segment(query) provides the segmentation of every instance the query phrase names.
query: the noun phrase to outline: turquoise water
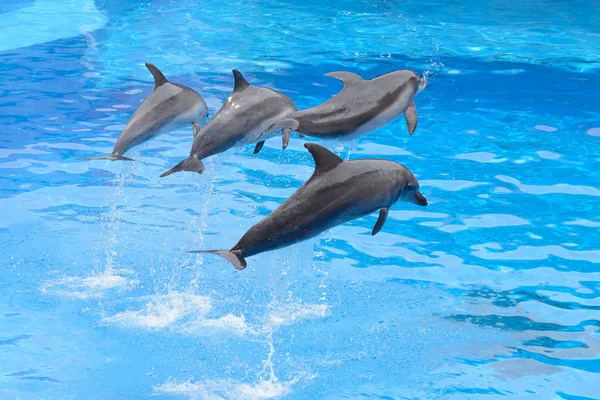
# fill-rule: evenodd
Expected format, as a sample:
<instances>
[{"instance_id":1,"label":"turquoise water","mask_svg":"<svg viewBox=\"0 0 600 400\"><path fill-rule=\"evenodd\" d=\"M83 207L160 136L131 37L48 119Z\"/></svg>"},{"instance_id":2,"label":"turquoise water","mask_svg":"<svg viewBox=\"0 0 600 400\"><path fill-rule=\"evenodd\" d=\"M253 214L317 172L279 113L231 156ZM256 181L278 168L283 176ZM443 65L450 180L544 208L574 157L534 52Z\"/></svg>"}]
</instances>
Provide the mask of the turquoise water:
<instances>
[{"instance_id":1,"label":"turquoise water","mask_svg":"<svg viewBox=\"0 0 600 400\"><path fill-rule=\"evenodd\" d=\"M0 3L0 245L0 398L5 399L303 399L528 398L600 399L600 83L600 3L592 1L454 2L433 1L231 2L80 0L29 0ZM218 257L185 254L186 249L229 248L254 224L284 201L312 174L313 162L296 135L282 152L279 138L269 140L257 156L250 145L207 159L205 173L157 177L189 153L192 129L170 132L129 152L135 163L76 161L77 157L108 153L131 114L152 89L152 78L142 63L153 62L172 80L200 91L213 115L233 88L231 69L240 69L251 83L276 88L291 97L300 109L322 103L342 88L339 81L323 76L328 71L349 70L368 78L396 69L413 69L428 76L428 87L415 99L420 120L416 133L409 138L403 118L355 141L323 143L345 158L378 157L400 161L416 174L430 206L395 205L381 233L370 236L377 214L334 228L315 240L250 258L248 268L240 273Z\"/></svg>"}]
</instances>

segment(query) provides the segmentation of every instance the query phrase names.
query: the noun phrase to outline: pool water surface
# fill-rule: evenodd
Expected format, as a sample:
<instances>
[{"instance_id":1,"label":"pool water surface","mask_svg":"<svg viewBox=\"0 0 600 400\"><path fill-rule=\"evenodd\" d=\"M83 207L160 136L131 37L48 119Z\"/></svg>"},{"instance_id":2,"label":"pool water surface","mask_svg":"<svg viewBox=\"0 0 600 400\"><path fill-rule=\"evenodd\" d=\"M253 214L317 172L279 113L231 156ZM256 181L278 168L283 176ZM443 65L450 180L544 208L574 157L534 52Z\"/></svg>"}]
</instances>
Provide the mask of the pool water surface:
<instances>
[{"instance_id":1,"label":"pool water surface","mask_svg":"<svg viewBox=\"0 0 600 400\"><path fill-rule=\"evenodd\" d=\"M465 398L600 399L600 87L600 3L593 1L345 1L220 1L20 0L0 3L0 323L0 399L400 399ZM232 69L239 69L250 83L278 89L303 109L325 102L343 87L325 72L348 70L368 79L396 69L411 69L427 77L428 85L415 99L420 124L410 137L403 117L354 141L320 142L345 159L376 157L404 163L417 177L430 205L395 204L381 233L371 236L377 213L334 228L307 242L252 257L242 272L216 256L187 254L185 250L230 248L252 226L276 208L310 177L315 167L302 139L295 134L284 152L279 137L268 140L259 155L248 145L204 160L205 173L158 176L190 154L192 127L167 133L126 153L137 162L83 161L76 158L109 153L134 110L153 89L153 79L143 63L153 62L171 80L199 91L213 116L233 89Z\"/></svg>"}]
</instances>

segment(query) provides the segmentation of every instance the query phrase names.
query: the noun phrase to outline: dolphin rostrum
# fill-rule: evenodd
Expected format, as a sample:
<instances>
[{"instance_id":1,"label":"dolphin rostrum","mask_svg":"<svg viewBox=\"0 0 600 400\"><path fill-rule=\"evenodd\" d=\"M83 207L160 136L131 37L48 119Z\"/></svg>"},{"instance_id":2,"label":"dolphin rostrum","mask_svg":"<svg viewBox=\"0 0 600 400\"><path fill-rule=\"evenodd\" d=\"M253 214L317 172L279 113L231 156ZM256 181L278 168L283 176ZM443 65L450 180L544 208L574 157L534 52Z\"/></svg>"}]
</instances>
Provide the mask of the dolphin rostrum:
<instances>
[{"instance_id":1,"label":"dolphin rostrum","mask_svg":"<svg viewBox=\"0 0 600 400\"><path fill-rule=\"evenodd\" d=\"M232 70L235 82L233 91L219 110L202 129L194 123L194 140L190 156L160 176L163 177L179 171L186 171L202 173L204 169L202 159L225 151L235 146L240 146L255 142L259 137L261 141L256 145L259 149L268 137L267 128L275 124L285 116L297 109L290 98L270 88L250 85L238 70ZM273 136L277 133L273 131L269 134Z\"/></svg>"},{"instance_id":2,"label":"dolphin rostrum","mask_svg":"<svg viewBox=\"0 0 600 400\"><path fill-rule=\"evenodd\" d=\"M353 139L387 124L404 113L409 134L413 134L417 126L417 115L414 100L415 95L426 87L426 82L424 78L420 78L415 72L408 70L396 70L374 78L370 80L365 80L359 75L349 72L331 72L324 75L336 78L342 81L344 85L343 89L329 100L315 107L294 112L289 115L283 120L268 128L269 130L283 128L283 141L285 149L289 140L289 129L293 130L301 134L326 139Z\"/></svg>"},{"instance_id":3,"label":"dolphin rostrum","mask_svg":"<svg viewBox=\"0 0 600 400\"><path fill-rule=\"evenodd\" d=\"M155 82L154 90L142 103L134 113L121 133L111 154L85 158L96 160L102 159L111 160L123 160L134 161L130 158L125 157L122 155L133 147L149 140L161 134L181 127L193 122L204 121L208 115L208 108L203 98L195 91L185 86L169 82L160 70L152 64L146 63L145 65L153 75Z\"/></svg>"},{"instance_id":4,"label":"dolphin rostrum","mask_svg":"<svg viewBox=\"0 0 600 400\"><path fill-rule=\"evenodd\" d=\"M194 253L214 253L231 262L236 269L240 270L246 267L246 257L288 246L315 236L328 229L379 210L379 217L372 231L372 235L377 234L382 228L386 220L390 207L399 200L425 206L429 203L419 190L419 184L414 175L404 166L395 162L379 159L361 159L345 161L327 149L314 143L306 143L305 146L312 155L316 165L313 175L288 199L270 214L257 224L250 228L231 250L222 250L190 251Z\"/></svg>"}]
</instances>

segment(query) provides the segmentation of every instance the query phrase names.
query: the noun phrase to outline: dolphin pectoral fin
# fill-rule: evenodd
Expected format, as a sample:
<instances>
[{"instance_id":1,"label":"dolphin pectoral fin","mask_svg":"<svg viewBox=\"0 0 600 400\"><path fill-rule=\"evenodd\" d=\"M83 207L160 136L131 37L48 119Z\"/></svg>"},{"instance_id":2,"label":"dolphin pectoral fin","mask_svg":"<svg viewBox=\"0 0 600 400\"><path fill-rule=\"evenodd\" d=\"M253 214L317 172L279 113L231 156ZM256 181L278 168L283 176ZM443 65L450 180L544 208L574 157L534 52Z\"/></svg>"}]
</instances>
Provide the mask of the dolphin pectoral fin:
<instances>
[{"instance_id":1,"label":"dolphin pectoral fin","mask_svg":"<svg viewBox=\"0 0 600 400\"><path fill-rule=\"evenodd\" d=\"M116 154L108 154L108 155L77 158L79 160L106 160L115 161L119 160L124 161L134 161L136 160Z\"/></svg>"},{"instance_id":2,"label":"dolphin pectoral fin","mask_svg":"<svg viewBox=\"0 0 600 400\"><path fill-rule=\"evenodd\" d=\"M258 154L264 145L265 141L264 140L257 143L254 150L254 154Z\"/></svg>"},{"instance_id":3,"label":"dolphin pectoral fin","mask_svg":"<svg viewBox=\"0 0 600 400\"><path fill-rule=\"evenodd\" d=\"M416 107L413 101L407 108L404 113L408 128L408 131L409 135L412 135L416 129L418 120L417 118Z\"/></svg>"},{"instance_id":4,"label":"dolphin pectoral fin","mask_svg":"<svg viewBox=\"0 0 600 400\"><path fill-rule=\"evenodd\" d=\"M164 75L157 67L150 63L145 63L146 66L149 70L153 76L155 81L155 89L163 84L168 82L168 81Z\"/></svg>"},{"instance_id":5,"label":"dolphin pectoral fin","mask_svg":"<svg viewBox=\"0 0 600 400\"><path fill-rule=\"evenodd\" d=\"M298 121L294 119L284 119L275 124L273 128L275 129L280 128L282 129L282 149L285 150L288 146L290 139L291 135L291 131L298 129L299 125Z\"/></svg>"},{"instance_id":6,"label":"dolphin pectoral fin","mask_svg":"<svg viewBox=\"0 0 600 400\"><path fill-rule=\"evenodd\" d=\"M305 143L304 146L312 155L316 165L313 177L317 175L321 174L333 169L344 161L339 157L326 148L315 143Z\"/></svg>"},{"instance_id":7,"label":"dolphin pectoral fin","mask_svg":"<svg viewBox=\"0 0 600 400\"><path fill-rule=\"evenodd\" d=\"M287 118L277 122L269 130L273 129L282 128L282 129L286 128L292 130L297 130L299 126L299 122L295 119L291 118Z\"/></svg>"},{"instance_id":8,"label":"dolphin pectoral fin","mask_svg":"<svg viewBox=\"0 0 600 400\"><path fill-rule=\"evenodd\" d=\"M195 139L200 132L201 130L200 124L196 122L192 122L193 132L193 138Z\"/></svg>"},{"instance_id":9,"label":"dolphin pectoral fin","mask_svg":"<svg viewBox=\"0 0 600 400\"><path fill-rule=\"evenodd\" d=\"M299 126L299 122L297 120L293 119L283 119L270 126L265 129L255 138L251 141L254 141L258 139L266 133L273 130L278 129L283 129L287 128L292 130L296 130Z\"/></svg>"},{"instance_id":10,"label":"dolphin pectoral fin","mask_svg":"<svg viewBox=\"0 0 600 400\"><path fill-rule=\"evenodd\" d=\"M289 143L291 134L291 129L289 128L283 128L282 131L282 148L284 151L287 147Z\"/></svg>"},{"instance_id":11,"label":"dolphin pectoral fin","mask_svg":"<svg viewBox=\"0 0 600 400\"><path fill-rule=\"evenodd\" d=\"M236 270L242 270L246 268L247 264L245 259L243 258L241 250L230 250L232 251L224 250L196 250L194 251L188 251L188 253L203 253L216 254L228 261L233 265Z\"/></svg>"},{"instance_id":12,"label":"dolphin pectoral fin","mask_svg":"<svg viewBox=\"0 0 600 400\"><path fill-rule=\"evenodd\" d=\"M342 81L344 85L344 87L348 87L357 85L364 81L362 77L357 74L350 72L340 71L327 73L326 72L325 76L332 77L336 78Z\"/></svg>"},{"instance_id":13,"label":"dolphin pectoral fin","mask_svg":"<svg viewBox=\"0 0 600 400\"><path fill-rule=\"evenodd\" d=\"M160 175L160 177L165 177L172 174L180 171L184 171L195 172L201 174L204 170L204 166L202 162L195 156L191 156L184 160L168 171Z\"/></svg>"},{"instance_id":14,"label":"dolphin pectoral fin","mask_svg":"<svg viewBox=\"0 0 600 400\"><path fill-rule=\"evenodd\" d=\"M376 235L382 228L386 221L389 211L389 207L381 207L379 217L372 231L372 236Z\"/></svg>"}]
</instances>

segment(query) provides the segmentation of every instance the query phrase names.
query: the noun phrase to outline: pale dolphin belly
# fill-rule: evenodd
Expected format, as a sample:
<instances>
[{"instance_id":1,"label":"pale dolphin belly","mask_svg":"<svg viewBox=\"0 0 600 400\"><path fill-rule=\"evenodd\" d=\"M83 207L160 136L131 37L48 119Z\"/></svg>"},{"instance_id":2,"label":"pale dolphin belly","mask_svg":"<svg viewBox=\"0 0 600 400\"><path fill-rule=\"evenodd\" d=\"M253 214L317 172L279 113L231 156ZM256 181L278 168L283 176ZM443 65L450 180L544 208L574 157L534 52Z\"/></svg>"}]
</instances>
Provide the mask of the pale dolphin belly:
<instances>
[{"instance_id":1,"label":"pale dolphin belly","mask_svg":"<svg viewBox=\"0 0 600 400\"><path fill-rule=\"evenodd\" d=\"M120 136L113 153L121 155L136 146L160 135L167 132L184 127L192 122L198 121L205 108L204 102L198 102L186 110L174 109L171 113L165 114L160 114L162 110L150 109L145 114L140 116L131 126L126 126L124 133ZM167 101L178 101L174 97L166 101L163 107L168 107Z\"/></svg>"},{"instance_id":2,"label":"pale dolphin belly","mask_svg":"<svg viewBox=\"0 0 600 400\"><path fill-rule=\"evenodd\" d=\"M240 140L240 144L244 145L254 143L260 141L267 140L278 135L280 131L278 129L274 129L268 130L272 126L295 110L291 108L280 111L280 112L268 119L262 121L257 125L245 134L243 138Z\"/></svg>"},{"instance_id":3,"label":"pale dolphin belly","mask_svg":"<svg viewBox=\"0 0 600 400\"><path fill-rule=\"evenodd\" d=\"M396 101L373 118L357 128L356 130L350 133L348 137L352 139L356 138L381 127L393 121L403 114L413 100L413 96L408 93L403 93Z\"/></svg>"},{"instance_id":4,"label":"pale dolphin belly","mask_svg":"<svg viewBox=\"0 0 600 400\"><path fill-rule=\"evenodd\" d=\"M291 114L288 118L297 120L299 125L296 131L300 133L324 139L353 139L387 124L402 115L412 103L417 90L418 80L417 75L411 72L409 78L395 77L390 74L370 81L364 81L357 83L350 82L349 86L345 85L342 91L326 102L316 107ZM402 79L399 85L396 79Z\"/></svg>"}]
</instances>

